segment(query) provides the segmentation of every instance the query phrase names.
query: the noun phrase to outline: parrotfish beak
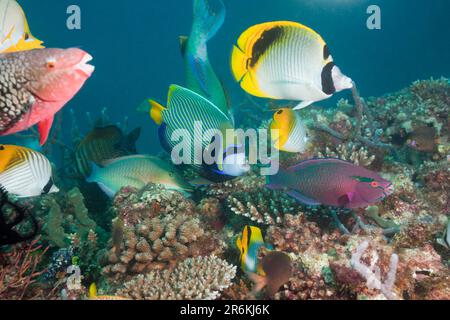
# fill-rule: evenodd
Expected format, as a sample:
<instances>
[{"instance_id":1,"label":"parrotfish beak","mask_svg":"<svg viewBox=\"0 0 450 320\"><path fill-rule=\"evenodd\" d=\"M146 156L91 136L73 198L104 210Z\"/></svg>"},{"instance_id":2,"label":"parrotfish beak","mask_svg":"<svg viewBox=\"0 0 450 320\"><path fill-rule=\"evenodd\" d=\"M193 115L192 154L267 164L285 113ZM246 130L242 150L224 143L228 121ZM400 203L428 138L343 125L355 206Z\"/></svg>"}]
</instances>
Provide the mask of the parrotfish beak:
<instances>
[{"instance_id":1,"label":"parrotfish beak","mask_svg":"<svg viewBox=\"0 0 450 320\"><path fill-rule=\"evenodd\" d=\"M85 76L90 77L94 71L95 69L96 68L92 65L88 64L93 58L90 54L86 53L85 53L82 59L75 67L75 69L81 71Z\"/></svg>"}]
</instances>

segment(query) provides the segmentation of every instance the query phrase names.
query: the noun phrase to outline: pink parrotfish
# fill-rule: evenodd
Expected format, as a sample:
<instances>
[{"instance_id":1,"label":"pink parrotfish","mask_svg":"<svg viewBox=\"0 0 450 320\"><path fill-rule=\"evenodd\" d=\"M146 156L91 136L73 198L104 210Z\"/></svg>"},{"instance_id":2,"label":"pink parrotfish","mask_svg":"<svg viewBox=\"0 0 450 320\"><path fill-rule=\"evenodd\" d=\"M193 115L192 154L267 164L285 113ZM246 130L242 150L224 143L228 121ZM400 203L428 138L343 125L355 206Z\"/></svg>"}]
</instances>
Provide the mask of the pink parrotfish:
<instances>
[{"instance_id":1,"label":"pink parrotfish","mask_svg":"<svg viewBox=\"0 0 450 320\"><path fill-rule=\"evenodd\" d=\"M53 122L54 116L64 105L74 97L94 71L94 67L88 63L93 57L79 48L69 49L39 49L10 53L0 54L0 136L10 135L28 129L37 124L40 136L39 142L42 146L47 140Z\"/></svg>"},{"instance_id":2,"label":"pink parrotfish","mask_svg":"<svg viewBox=\"0 0 450 320\"><path fill-rule=\"evenodd\" d=\"M276 175L268 177L267 187L271 189L283 190L289 195L301 202L307 205L324 205L351 209L356 208L366 207L382 200L386 197L393 193L393 187L391 182L382 178L379 174L349 162L337 159L328 158L326 159L314 159L304 161L285 170L280 170Z\"/></svg>"}]
</instances>

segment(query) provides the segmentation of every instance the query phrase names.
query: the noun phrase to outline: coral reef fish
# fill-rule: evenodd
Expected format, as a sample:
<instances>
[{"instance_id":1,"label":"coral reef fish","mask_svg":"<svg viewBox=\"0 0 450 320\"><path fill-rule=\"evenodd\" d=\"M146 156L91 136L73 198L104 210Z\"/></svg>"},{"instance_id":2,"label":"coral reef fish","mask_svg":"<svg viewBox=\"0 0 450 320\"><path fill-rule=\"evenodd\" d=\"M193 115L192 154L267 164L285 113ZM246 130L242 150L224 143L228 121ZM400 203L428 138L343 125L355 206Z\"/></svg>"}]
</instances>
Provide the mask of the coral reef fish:
<instances>
[{"instance_id":1,"label":"coral reef fish","mask_svg":"<svg viewBox=\"0 0 450 320\"><path fill-rule=\"evenodd\" d=\"M334 93L354 87L351 79L342 74L340 70L334 63L328 47L320 35L311 29L299 23L287 21L277 21L255 25L246 30L239 38L232 52L231 63L234 76L244 90L250 94L259 97L274 99L303 101L293 109L300 109L306 107L314 102L330 98Z\"/></svg>"},{"instance_id":2,"label":"coral reef fish","mask_svg":"<svg viewBox=\"0 0 450 320\"><path fill-rule=\"evenodd\" d=\"M137 128L127 135L124 134L121 129L114 125L102 127L97 127L87 134L83 140L78 145L75 151L75 158L77 171L85 177L90 175L91 165L92 162L101 167L104 161L121 157L133 154L136 154L136 142L140 135L141 128Z\"/></svg>"},{"instance_id":3,"label":"coral reef fish","mask_svg":"<svg viewBox=\"0 0 450 320\"><path fill-rule=\"evenodd\" d=\"M265 288L265 293L271 298L279 289L282 285L289 281L293 273L293 270L291 258L285 253L278 251L271 251L262 258L261 264L265 275L263 276L249 272L247 273L249 277L255 284L251 294L256 294Z\"/></svg>"},{"instance_id":4,"label":"coral reef fish","mask_svg":"<svg viewBox=\"0 0 450 320\"><path fill-rule=\"evenodd\" d=\"M40 145L44 144L48 138L55 114L69 101L73 98L93 72L95 68L87 63L93 58L83 50L76 48L69 49L39 49L12 53L0 54L0 86L2 90L0 97L0 136L8 135L26 130L37 124L40 136Z\"/></svg>"},{"instance_id":5,"label":"coral reef fish","mask_svg":"<svg viewBox=\"0 0 450 320\"><path fill-rule=\"evenodd\" d=\"M50 161L42 154L31 149L12 145L0 145L0 184L7 192L20 197L31 197L38 196L45 194L58 192L59 190L55 185L52 176L52 167Z\"/></svg>"},{"instance_id":6,"label":"coral reef fish","mask_svg":"<svg viewBox=\"0 0 450 320\"><path fill-rule=\"evenodd\" d=\"M407 144L412 148L422 152L433 152L437 151L437 148L439 143L439 139L438 134L436 129L432 124L427 126L422 126L415 129L408 135Z\"/></svg>"},{"instance_id":7,"label":"coral reef fish","mask_svg":"<svg viewBox=\"0 0 450 320\"><path fill-rule=\"evenodd\" d=\"M307 140L307 134L305 126L298 112L288 108L284 108L275 112L270 126L271 132L271 138L275 148L283 151L296 153L299 152L305 152Z\"/></svg>"},{"instance_id":8,"label":"coral reef fish","mask_svg":"<svg viewBox=\"0 0 450 320\"><path fill-rule=\"evenodd\" d=\"M438 244L439 244L448 249L450 249L450 219L449 217L446 227L446 229L444 230L442 238L438 238L437 240Z\"/></svg>"},{"instance_id":9,"label":"coral reef fish","mask_svg":"<svg viewBox=\"0 0 450 320\"><path fill-rule=\"evenodd\" d=\"M32 214L29 214L27 210L12 202L8 198L8 192L4 188L0 186L0 246L10 245L30 240L35 237L38 231L38 226L37 222ZM16 226L24 222L29 216L31 224L31 230L26 234L20 234L18 231L14 230ZM15 212L15 216L9 220L5 216L6 207L10 208Z\"/></svg>"},{"instance_id":10,"label":"coral reef fish","mask_svg":"<svg viewBox=\"0 0 450 320\"><path fill-rule=\"evenodd\" d=\"M271 246L266 245L263 238L261 229L254 226L250 226L246 225L243 230L240 236L236 241L236 245L240 252L241 269L245 272L249 272L261 274L265 274L262 271L261 266L258 262L258 254L261 247L271 249Z\"/></svg>"},{"instance_id":11,"label":"coral reef fish","mask_svg":"<svg viewBox=\"0 0 450 320\"><path fill-rule=\"evenodd\" d=\"M167 189L176 190L185 193L192 192L192 188L175 170L173 166L157 157L144 155L132 155L112 160L105 163L105 167L101 168L92 163L92 174L85 180L90 183L97 183L102 190L110 197L113 197L121 188L129 186L139 189L143 188L147 184L152 183L164 185Z\"/></svg>"},{"instance_id":12,"label":"coral reef fish","mask_svg":"<svg viewBox=\"0 0 450 320\"><path fill-rule=\"evenodd\" d=\"M34 37L31 33L24 11L15 0L0 0L0 53L23 51L34 49L43 48L42 42Z\"/></svg>"},{"instance_id":13,"label":"coral reef fish","mask_svg":"<svg viewBox=\"0 0 450 320\"><path fill-rule=\"evenodd\" d=\"M151 118L159 126L159 139L164 149L172 155L172 160L177 164L187 164L201 172L207 170L208 180L216 177L222 179L231 179L246 172L250 169L245 160L245 150L241 147L241 143L235 139L226 141L227 130L234 130L232 119L225 113L207 99L188 89L173 84L169 89L167 107L161 105L153 100L149 100ZM179 137L175 141L171 138L182 132L189 136L190 141L182 141L190 150L182 155L173 151L175 147L180 148ZM214 159L208 164L204 163L204 150ZM212 133L211 139L205 138L208 133ZM174 160L176 156L180 158Z\"/></svg>"},{"instance_id":14,"label":"coral reef fish","mask_svg":"<svg viewBox=\"0 0 450 320\"><path fill-rule=\"evenodd\" d=\"M194 14L194 19L191 31L189 37L184 36L180 36L180 44L181 50L184 60L186 79L186 87L204 97L210 101L225 113L228 113L228 101L223 87L221 82L214 71L208 57L207 42L214 37L223 24L225 17L225 7L221 0L193 0Z\"/></svg>"},{"instance_id":15,"label":"coral reef fish","mask_svg":"<svg viewBox=\"0 0 450 320\"><path fill-rule=\"evenodd\" d=\"M98 295L97 292L97 287L95 283L91 283L90 287L89 288L89 300L131 300L125 297L118 296L102 295Z\"/></svg>"},{"instance_id":16,"label":"coral reef fish","mask_svg":"<svg viewBox=\"0 0 450 320\"><path fill-rule=\"evenodd\" d=\"M391 182L382 178L381 176L374 172L349 162L337 159L330 158L326 159L314 159L303 161L296 165L280 171L275 176L268 176L267 187L271 189L282 190L292 197L307 205L323 205L347 208L357 208L366 207L382 200L386 197L393 193L393 186Z\"/></svg>"}]
</instances>

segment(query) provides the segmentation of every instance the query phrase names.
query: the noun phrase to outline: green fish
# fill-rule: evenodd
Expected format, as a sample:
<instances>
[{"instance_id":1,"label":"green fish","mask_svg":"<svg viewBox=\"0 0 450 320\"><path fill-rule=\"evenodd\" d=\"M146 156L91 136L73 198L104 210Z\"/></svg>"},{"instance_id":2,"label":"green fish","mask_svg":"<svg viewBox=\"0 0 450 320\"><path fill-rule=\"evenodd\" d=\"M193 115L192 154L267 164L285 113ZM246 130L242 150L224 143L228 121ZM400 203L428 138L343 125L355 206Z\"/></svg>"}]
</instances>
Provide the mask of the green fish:
<instances>
[{"instance_id":1,"label":"green fish","mask_svg":"<svg viewBox=\"0 0 450 320\"><path fill-rule=\"evenodd\" d=\"M150 183L160 184L171 190L176 190L188 195L193 189L176 171L173 166L157 157L145 155L133 155L112 160L106 163L103 169L93 163L92 174L85 180L90 183L97 183L102 190L111 198L122 188L128 186L140 189Z\"/></svg>"},{"instance_id":2,"label":"green fish","mask_svg":"<svg viewBox=\"0 0 450 320\"><path fill-rule=\"evenodd\" d=\"M228 100L221 82L213 69L208 57L207 46L207 42L214 37L223 24L225 17L225 7L221 0L194 0L194 19L191 31L189 37L183 36L179 37L181 50L184 60L186 80L186 87L209 100L225 113L228 113L229 107Z\"/></svg>"}]
</instances>

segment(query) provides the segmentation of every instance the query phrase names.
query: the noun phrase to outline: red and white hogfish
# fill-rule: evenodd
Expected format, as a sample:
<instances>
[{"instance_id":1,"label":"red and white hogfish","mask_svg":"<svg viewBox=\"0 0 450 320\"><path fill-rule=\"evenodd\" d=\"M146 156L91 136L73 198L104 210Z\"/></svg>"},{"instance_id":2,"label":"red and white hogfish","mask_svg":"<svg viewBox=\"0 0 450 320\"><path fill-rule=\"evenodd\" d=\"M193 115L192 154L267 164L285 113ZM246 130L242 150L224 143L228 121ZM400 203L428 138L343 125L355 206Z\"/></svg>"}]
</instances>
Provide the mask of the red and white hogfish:
<instances>
[{"instance_id":1,"label":"red and white hogfish","mask_svg":"<svg viewBox=\"0 0 450 320\"><path fill-rule=\"evenodd\" d=\"M272 189L283 190L289 195L295 198L301 202L308 205L323 205L348 208L355 208L366 207L380 201L389 195L393 193L393 187L391 182L382 178L379 174L349 162L337 159L313 159L304 161L285 170L280 170L278 174L269 177L267 187Z\"/></svg>"},{"instance_id":2,"label":"red and white hogfish","mask_svg":"<svg viewBox=\"0 0 450 320\"><path fill-rule=\"evenodd\" d=\"M53 122L54 116L65 104L73 98L93 72L95 68L88 63L93 57L79 48L69 49L40 49L10 53L0 54L0 136L10 135L28 129L37 124L40 135L40 144L43 145L47 139Z\"/></svg>"}]
</instances>

